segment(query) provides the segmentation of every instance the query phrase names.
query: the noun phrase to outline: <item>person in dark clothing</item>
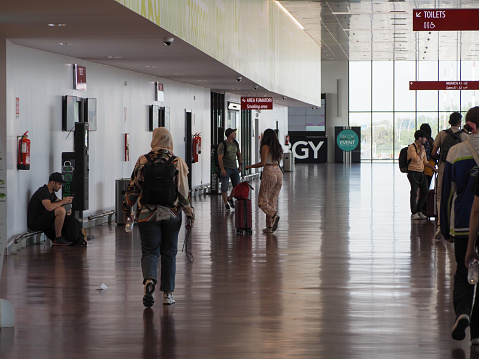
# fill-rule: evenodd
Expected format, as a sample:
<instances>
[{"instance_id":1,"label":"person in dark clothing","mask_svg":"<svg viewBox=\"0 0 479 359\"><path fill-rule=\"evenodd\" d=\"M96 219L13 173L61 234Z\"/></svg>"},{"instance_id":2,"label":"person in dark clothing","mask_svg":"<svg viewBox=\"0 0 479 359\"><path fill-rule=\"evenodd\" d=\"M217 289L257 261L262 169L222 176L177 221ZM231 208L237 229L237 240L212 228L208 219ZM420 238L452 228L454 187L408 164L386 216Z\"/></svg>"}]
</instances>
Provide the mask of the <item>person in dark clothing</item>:
<instances>
[{"instance_id":1,"label":"person in dark clothing","mask_svg":"<svg viewBox=\"0 0 479 359\"><path fill-rule=\"evenodd\" d=\"M27 219L27 225L32 230L38 230L44 232L47 237L52 241L54 245L71 245L72 243L62 236L62 231L66 215L71 215L71 204L74 197L65 197L60 200L55 193L61 189L65 181L61 173L55 172L50 175L48 183L38 189L31 198L28 206ZM64 205L70 205L69 208L65 208Z\"/></svg>"},{"instance_id":2,"label":"person in dark clothing","mask_svg":"<svg viewBox=\"0 0 479 359\"><path fill-rule=\"evenodd\" d=\"M424 147L426 154L426 158L431 165L434 166L436 165L436 159L430 156L433 148L434 142L434 138L432 138L432 130L429 124L425 123L424 123L420 126L420 130L425 132L427 136L426 139L427 139L424 145ZM424 169L424 173L426 177L428 185L428 189L429 188L432 180L433 174L434 173L431 168L425 167Z\"/></svg>"}]
</instances>

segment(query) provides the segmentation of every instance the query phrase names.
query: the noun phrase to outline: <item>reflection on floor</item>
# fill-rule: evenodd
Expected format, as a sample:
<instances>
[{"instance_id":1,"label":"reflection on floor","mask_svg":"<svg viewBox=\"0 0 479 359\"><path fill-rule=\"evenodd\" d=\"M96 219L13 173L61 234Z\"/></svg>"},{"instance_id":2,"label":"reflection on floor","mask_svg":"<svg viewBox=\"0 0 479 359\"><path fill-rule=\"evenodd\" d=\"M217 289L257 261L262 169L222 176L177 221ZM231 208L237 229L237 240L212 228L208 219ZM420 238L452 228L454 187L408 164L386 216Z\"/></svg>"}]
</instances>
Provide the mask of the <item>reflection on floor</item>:
<instances>
[{"instance_id":1,"label":"reflection on floor","mask_svg":"<svg viewBox=\"0 0 479 359\"><path fill-rule=\"evenodd\" d=\"M273 234L262 234L265 218L255 205L260 182L254 182L253 217L253 235L235 235L234 214L224 212L219 196L203 196L195 200L197 218L190 242L195 263L190 263L181 251L184 235L181 230L177 266L176 305L170 306L155 305L150 310L142 306L142 280L139 262L140 250L137 227L132 235L126 234L122 228L106 224L90 230L95 236L86 248L56 248L43 244L31 246L6 258L0 285L0 297L12 301L16 311L16 328L0 330L0 355L1 359L18 358L169 358L471 358L479 356L479 349L469 346L469 336L462 342L452 341L450 331L454 316L452 308L452 281L454 270L453 245L434 239L435 221L411 221L408 207L409 185L406 176L398 171L397 164L379 164L345 165L296 165L295 172L284 174L284 186L279 199L280 228ZM97 290L102 283L107 284L108 290Z\"/></svg>"}]
</instances>

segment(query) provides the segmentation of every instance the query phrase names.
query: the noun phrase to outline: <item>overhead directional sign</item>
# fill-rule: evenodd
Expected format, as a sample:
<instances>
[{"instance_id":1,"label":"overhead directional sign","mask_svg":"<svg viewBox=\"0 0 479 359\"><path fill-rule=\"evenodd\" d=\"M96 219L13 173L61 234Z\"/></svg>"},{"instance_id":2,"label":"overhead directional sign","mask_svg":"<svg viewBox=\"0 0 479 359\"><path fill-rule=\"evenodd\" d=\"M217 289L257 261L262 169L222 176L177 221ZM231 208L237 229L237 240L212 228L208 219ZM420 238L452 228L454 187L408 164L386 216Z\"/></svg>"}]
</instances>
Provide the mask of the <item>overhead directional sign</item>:
<instances>
[{"instance_id":1,"label":"overhead directional sign","mask_svg":"<svg viewBox=\"0 0 479 359\"><path fill-rule=\"evenodd\" d=\"M409 90L479 90L479 81L409 81Z\"/></svg>"},{"instance_id":2,"label":"overhead directional sign","mask_svg":"<svg viewBox=\"0 0 479 359\"><path fill-rule=\"evenodd\" d=\"M472 31L479 30L479 9L474 9L467 8L463 9L413 9L413 31Z\"/></svg>"},{"instance_id":3,"label":"overhead directional sign","mask_svg":"<svg viewBox=\"0 0 479 359\"><path fill-rule=\"evenodd\" d=\"M273 98L271 97L242 97L241 100L241 109L244 110L272 110L273 108Z\"/></svg>"}]
</instances>

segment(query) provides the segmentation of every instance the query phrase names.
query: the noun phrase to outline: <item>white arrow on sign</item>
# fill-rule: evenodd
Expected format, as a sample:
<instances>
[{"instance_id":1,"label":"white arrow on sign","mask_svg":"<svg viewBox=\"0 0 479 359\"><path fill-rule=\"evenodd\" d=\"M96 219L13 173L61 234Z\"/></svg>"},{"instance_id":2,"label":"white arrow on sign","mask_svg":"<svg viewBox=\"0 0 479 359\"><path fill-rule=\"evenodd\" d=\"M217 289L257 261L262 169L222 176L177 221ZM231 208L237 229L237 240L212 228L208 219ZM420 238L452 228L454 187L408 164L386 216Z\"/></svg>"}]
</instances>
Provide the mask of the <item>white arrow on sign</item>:
<instances>
[{"instance_id":1,"label":"white arrow on sign","mask_svg":"<svg viewBox=\"0 0 479 359\"><path fill-rule=\"evenodd\" d=\"M421 17L421 12L416 12L416 17Z\"/></svg>"}]
</instances>

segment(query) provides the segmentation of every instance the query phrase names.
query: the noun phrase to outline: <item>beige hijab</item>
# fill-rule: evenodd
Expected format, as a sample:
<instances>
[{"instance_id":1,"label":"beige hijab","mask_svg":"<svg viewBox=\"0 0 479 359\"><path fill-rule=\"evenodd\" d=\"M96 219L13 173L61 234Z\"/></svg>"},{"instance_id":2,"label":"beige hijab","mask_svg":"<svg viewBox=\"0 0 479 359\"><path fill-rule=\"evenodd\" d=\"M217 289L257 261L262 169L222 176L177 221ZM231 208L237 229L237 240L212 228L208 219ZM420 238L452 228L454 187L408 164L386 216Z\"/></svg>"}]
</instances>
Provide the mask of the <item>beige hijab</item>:
<instances>
[{"instance_id":1,"label":"beige hijab","mask_svg":"<svg viewBox=\"0 0 479 359\"><path fill-rule=\"evenodd\" d=\"M154 152L161 150L166 150L173 154L173 139L171 133L164 127L157 127L153 132L151 144L151 150ZM185 198L188 198L189 192L188 180L187 176L189 172L188 167L184 160L182 158L178 157L178 185L177 185L179 193Z\"/></svg>"}]
</instances>

